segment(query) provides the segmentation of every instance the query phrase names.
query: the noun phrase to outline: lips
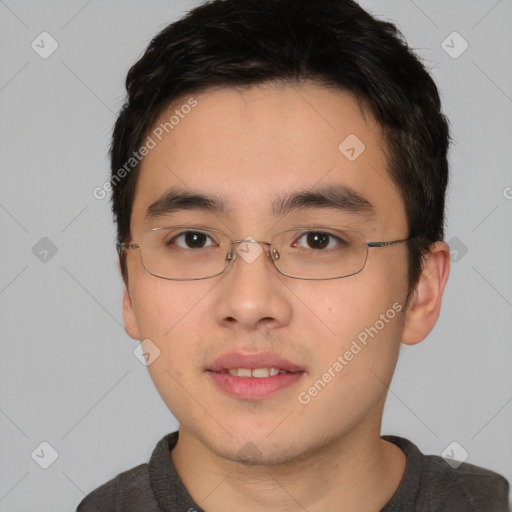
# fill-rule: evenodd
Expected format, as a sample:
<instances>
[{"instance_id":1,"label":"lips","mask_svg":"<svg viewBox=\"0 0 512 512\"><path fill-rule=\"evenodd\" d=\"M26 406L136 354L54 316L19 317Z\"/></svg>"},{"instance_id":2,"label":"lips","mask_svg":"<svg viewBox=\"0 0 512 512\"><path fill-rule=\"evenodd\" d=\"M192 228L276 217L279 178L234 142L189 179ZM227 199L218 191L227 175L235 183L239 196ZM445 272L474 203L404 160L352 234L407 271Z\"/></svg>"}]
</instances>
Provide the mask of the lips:
<instances>
[{"instance_id":1,"label":"lips","mask_svg":"<svg viewBox=\"0 0 512 512\"><path fill-rule=\"evenodd\" d=\"M304 368L294 364L287 360L273 353L248 354L236 353L226 353L215 360L207 369L214 372L224 372L233 369L238 369L242 368L254 370L263 368L274 369L290 373L303 372Z\"/></svg>"},{"instance_id":2,"label":"lips","mask_svg":"<svg viewBox=\"0 0 512 512\"><path fill-rule=\"evenodd\" d=\"M305 373L305 369L275 354L269 353L252 354L228 353L216 359L206 370L217 387L227 394L239 399L248 400L262 400L299 381Z\"/></svg>"}]
</instances>

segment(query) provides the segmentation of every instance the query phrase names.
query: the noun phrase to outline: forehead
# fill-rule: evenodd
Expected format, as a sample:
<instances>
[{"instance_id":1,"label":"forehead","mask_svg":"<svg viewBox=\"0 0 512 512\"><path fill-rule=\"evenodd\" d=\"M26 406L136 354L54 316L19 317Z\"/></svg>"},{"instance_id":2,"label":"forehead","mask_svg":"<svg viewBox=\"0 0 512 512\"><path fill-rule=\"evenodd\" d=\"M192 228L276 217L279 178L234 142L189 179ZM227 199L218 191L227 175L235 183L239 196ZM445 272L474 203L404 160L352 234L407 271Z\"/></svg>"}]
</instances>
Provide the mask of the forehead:
<instances>
[{"instance_id":1,"label":"forehead","mask_svg":"<svg viewBox=\"0 0 512 512\"><path fill-rule=\"evenodd\" d=\"M241 90L227 88L208 91L180 98L164 111L147 135L154 141L154 146L142 161L137 184L132 216L132 227L145 219L149 207L171 189L216 196L225 199L228 214L241 222L246 218L255 222L271 215L278 197L282 198L295 190L313 190L338 185L354 191L375 207L377 227L379 219L395 223L400 230L406 225L402 200L388 172L383 135L379 126L368 114L364 116L356 99L349 94L307 83L293 86L260 85Z\"/></svg>"}]
</instances>

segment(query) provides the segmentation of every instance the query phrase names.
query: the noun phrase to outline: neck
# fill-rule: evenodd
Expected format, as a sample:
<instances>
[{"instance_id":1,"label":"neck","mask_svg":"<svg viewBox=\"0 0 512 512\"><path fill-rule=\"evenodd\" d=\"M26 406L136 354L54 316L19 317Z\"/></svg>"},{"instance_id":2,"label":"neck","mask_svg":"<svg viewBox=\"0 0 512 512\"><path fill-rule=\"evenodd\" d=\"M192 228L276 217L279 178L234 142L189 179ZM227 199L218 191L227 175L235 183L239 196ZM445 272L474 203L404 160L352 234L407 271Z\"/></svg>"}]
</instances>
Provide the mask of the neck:
<instances>
[{"instance_id":1,"label":"neck","mask_svg":"<svg viewBox=\"0 0 512 512\"><path fill-rule=\"evenodd\" d=\"M243 510L247 512L266 510L278 510L284 512L307 511L340 512L358 510L380 511L397 490L405 470L405 455L397 446L380 439L380 424L377 430L354 429L340 438L324 443L319 449L316 445L311 453L284 464L270 466L241 464L220 456L210 450L192 433L180 426L178 443L171 453L172 461L181 480L196 503L208 512L231 510Z\"/></svg>"}]
</instances>

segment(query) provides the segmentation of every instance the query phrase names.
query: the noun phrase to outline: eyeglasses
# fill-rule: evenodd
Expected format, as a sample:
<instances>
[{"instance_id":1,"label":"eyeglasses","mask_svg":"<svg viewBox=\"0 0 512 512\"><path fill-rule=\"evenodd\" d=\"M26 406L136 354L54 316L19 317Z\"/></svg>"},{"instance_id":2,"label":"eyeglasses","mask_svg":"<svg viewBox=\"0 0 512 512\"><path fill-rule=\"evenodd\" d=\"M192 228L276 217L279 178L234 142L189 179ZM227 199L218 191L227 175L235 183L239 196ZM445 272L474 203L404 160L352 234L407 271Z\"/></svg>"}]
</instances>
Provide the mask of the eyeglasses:
<instances>
[{"instance_id":1,"label":"eyeglasses","mask_svg":"<svg viewBox=\"0 0 512 512\"><path fill-rule=\"evenodd\" d=\"M252 263L263 251L282 275L292 278L307 280L326 280L347 277L361 272L366 265L369 247L385 247L405 242L413 238L389 241L373 242L367 241L365 236L356 230L345 228L319 227L287 229L274 235L270 241L259 241L249 238L242 240L231 240L228 235L219 230L194 226L172 226L154 228L143 233L140 243L128 242L117 245L120 256L124 251L139 249L141 260L145 270L150 274L160 278L179 281L208 279L217 276L225 271L238 255L248 263Z\"/></svg>"}]
</instances>

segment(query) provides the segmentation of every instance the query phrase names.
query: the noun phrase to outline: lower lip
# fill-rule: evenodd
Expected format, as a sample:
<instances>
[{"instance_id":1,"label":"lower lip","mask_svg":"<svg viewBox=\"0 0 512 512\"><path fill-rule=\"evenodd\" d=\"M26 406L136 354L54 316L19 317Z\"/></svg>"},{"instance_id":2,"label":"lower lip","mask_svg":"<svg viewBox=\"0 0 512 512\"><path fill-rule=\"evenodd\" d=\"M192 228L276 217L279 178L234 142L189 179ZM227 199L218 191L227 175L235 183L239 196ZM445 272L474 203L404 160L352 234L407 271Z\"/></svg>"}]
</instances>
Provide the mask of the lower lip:
<instances>
[{"instance_id":1,"label":"lower lip","mask_svg":"<svg viewBox=\"0 0 512 512\"><path fill-rule=\"evenodd\" d=\"M237 398L247 400L262 400L281 390L290 386L296 383L301 379L304 372L286 373L276 375L262 378L248 377L238 377L227 373L207 371L215 383L225 392Z\"/></svg>"}]
</instances>

